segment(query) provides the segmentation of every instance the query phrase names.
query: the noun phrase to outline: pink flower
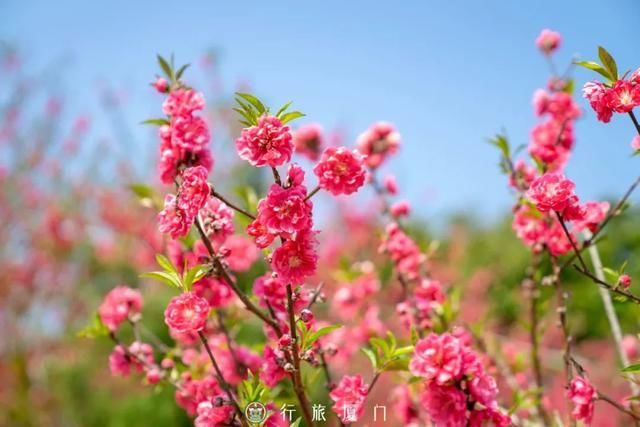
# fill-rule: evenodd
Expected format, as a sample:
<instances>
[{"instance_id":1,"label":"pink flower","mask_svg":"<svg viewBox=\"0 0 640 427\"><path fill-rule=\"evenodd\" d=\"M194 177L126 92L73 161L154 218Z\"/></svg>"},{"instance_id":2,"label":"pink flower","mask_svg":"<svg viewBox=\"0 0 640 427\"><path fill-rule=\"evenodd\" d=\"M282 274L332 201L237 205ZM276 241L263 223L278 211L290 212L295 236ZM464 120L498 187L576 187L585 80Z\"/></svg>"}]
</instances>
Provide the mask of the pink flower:
<instances>
[{"instance_id":1,"label":"pink flower","mask_svg":"<svg viewBox=\"0 0 640 427\"><path fill-rule=\"evenodd\" d=\"M207 169L202 166L196 166L185 169L182 175L182 181L179 188L178 195L178 207L188 213L190 216L195 217L207 201L209 197L210 189L209 185L207 181L208 173Z\"/></svg>"},{"instance_id":2,"label":"pink flower","mask_svg":"<svg viewBox=\"0 0 640 427\"><path fill-rule=\"evenodd\" d=\"M536 116L542 116L547 110L549 99L548 93L542 89L537 89L534 93L532 102L534 110Z\"/></svg>"},{"instance_id":3,"label":"pink flower","mask_svg":"<svg viewBox=\"0 0 640 427\"><path fill-rule=\"evenodd\" d=\"M323 131L320 125L316 124L307 124L299 127L293 134L293 144L294 144L296 153L297 153L306 157L315 162L319 157L321 151L324 144L323 139Z\"/></svg>"},{"instance_id":4,"label":"pink flower","mask_svg":"<svg viewBox=\"0 0 640 427\"><path fill-rule=\"evenodd\" d=\"M560 45L561 41L561 37L559 33L548 29L543 29L535 41L536 45L544 54L548 55L556 51Z\"/></svg>"},{"instance_id":5,"label":"pink flower","mask_svg":"<svg viewBox=\"0 0 640 427\"><path fill-rule=\"evenodd\" d=\"M469 427L483 427L487 426L502 427L508 427L512 425L510 417L496 409L491 408L483 410L475 410L471 412L469 420Z\"/></svg>"},{"instance_id":6,"label":"pink flower","mask_svg":"<svg viewBox=\"0 0 640 427\"><path fill-rule=\"evenodd\" d=\"M280 166L290 161L293 149L292 137L288 126L284 126L278 118L271 116L262 116L258 121L258 125L243 129L241 135L236 141L236 146L239 156L254 166L259 167L268 166L275 167Z\"/></svg>"},{"instance_id":7,"label":"pink flower","mask_svg":"<svg viewBox=\"0 0 640 427\"><path fill-rule=\"evenodd\" d=\"M640 135L636 135L633 139L631 143L631 148L636 152L640 151Z\"/></svg>"},{"instance_id":8,"label":"pink flower","mask_svg":"<svg viewBox=\"0 0 640 427\"><path fill-rule=\"evenodd\" d=\"M170 125L170 130L171 146L177 148L185 150L189 152L198 152L206 148L210 140L210 136L208 126L204 119L198 116L193 116L189 115L181 116L172 117Z\"/></svg>"},{"instance_id":9,"label":"pink flower","mask_svg":"<svg viewBox=\"0 0 640 427\"><path fill-rule=\"evenodd\" d=\"M364 405L368 392L368 385L364 384L361 375L344 376L336 387L330 392L330 396L334 403L333 410L344 424L350 424L353 420L346 417L347 413L345 407L355 407L355 421L362 417L364 410Z\"/></svg>"},{"instance_id":10,"label":"pink flower","mask_svg":"<svg viewBox=\"0 0 640 427\"><path fill-rule=\"evenodd\" d=\"M157 218L159 225L158 229L161 233L168 234L173 238L183 237L187 235L195 217L190 213L180 208L176 196L169 194L165 196L164 205L164 209L159 213Z\"/></svg>"},{"instance_id":11,"label":"pink flower","mask_svg":"<svg viewBox=\"0 0 640 427\"><path fill-rule=\"evenodd\" d=\"M574 144L573 127L570 121L562 123L554 120L550 120L538 124L531 130L531 138L528 150L532 157L546 164L551 171L562 169L568 160L570 155L570 150Z\"/></svg>"},{"instance_id":12,"label":"pink flower","mask_svg":"<svg viewBox=\"0 0 640 427\"><path fill-rule=\"evenodd\" d=\"M286 360L282 351L265 346L264 351L263 363L260 372L260 379L269 387L273 387L283 379L287 374L283 367L286 363Z\"/></svg>"},{"instance_id":13,"label":"pink flower","mask_svg":"<svg viewBox=\"0 0 640 427\"><path fill-rule=\"evenodd\" d=\"M223 247L221 248L221 252L224 253L224 259L232 270L238 272L243 272L248 271L258 258L258 252L253 244L249 239L242 235L235 234L229 237L225 242Z\"/></svg>"},{"instance_id":14,"label":"pink flower","mask_svg":"<svg viewBox=\"0 0 640 427\"><path fill-rule=\"evenodd\" d=\"M203 110L205 106L205 100L202 94L191 89L186 89L180 88L170 92L170 93L164 102L162 108L164 113L169 116L182 116L191 115L194 111Z\"/></svg>"},{"instance_id":15,"label":"pink flower","mask_svg":"<svg viewBox=\"0 0 640 427\"><path fill-rule=\"evenodd\" d=\"M226 306L233 300L234 294L230 287L225 283L213 278L203 278L193 284L193 291L197 296L205 299L211 308L218 308Z\"/></svg>"},{"instance_id":16,"label":"pink flower","mask_svg":"<svg viewBox=\"0 0 640 427\"><path fill-rule=\"evenodd\" d=\"M300 186L304 183L305 172L297 163L293 163L289 165L287 172L287 183L289 187L294 186Z\"/></svg>"},{"instance_id":17,"label":"pink flower","mask_svg":"<svg viewBox=\"0 0 640 427\"><path fill-rule=\"evenodd\" d=\"M273 184L268 192L266 197L259 202L257 208L258 212L257 216L257 220L266 227L266 231L271 234L278 234L284 237L288 237L293 233L312 227L312 201L306 200L307 192L305 187L301 185L294 186L286 189L277 184Z\"/></svg>"},{"instance_id":18,"label":"pink flower","mask_svg":"<svg viewBox=\"0 0 640 427\"><path fill-rule=\"evenodd\" d=\"M532 247L544 243L545 235L547 228L545 217L541 215L533 209L526 205L522 205L515 211L512 226L518 238L520 238L525 245Z\"/></svg>"},{"instance_id":19,"label":"pink flower","mask_svg":"<svg viewBox=\"0 0 640 427\"><path fill-rule=\"evenodd\" d=\"M234 408L230 405L214 406L211 401L201 401L197 407L197 416L194 422L194 427L219 427L229 425L232 416L234 412Z\"/></svg>"},{"instance_id":20,"label":"pink flower","mask_svg":"<svg viewBox=\"0 0 640 427\"><path fill-rule=\"evenodd\" d=\"M439 427L462 427L466 425L466 398L463 392L454 386L444 386L434 383L430 383L425 391L421 396L421 403L435 425Z\"/></svg>"},{"instance_id":21,"label":"pink flower","mask_svg":"<svg viewBox=\"0 0 640 427\"><path fill-rule=\"evenodd\" d=\"M632 278L627 274L621 274L618 280L618 284L624 288L625 290L629 288L631 286L632 282Z\"/></svg>"},{"instance_id":22,"label":"pink flower","mask_svg":"<svg viewBox=\"0 0 640 427\"><path fill-rule=\"evenodd\" d=\"M281 246L274 251L271 264L273 269L284 282L294 285L301 284L306 278L315 274L318 258L316 249L317 243L315 235L317 232L309 229L298 232L293 240L288 240Z\"/></svg>"},{"instance_id":23,"label":"pink flower","mask_svg":"<svg viewBox=\"0 0 640 427\"><path fill-rule=\"evenodd\" d=\"M219 245L223 244L226 239L233 234L234 230L233 217L234 219L234 211L222 202L215 198L209 198L200 211L205 232L212 241Z\"/></svg>"},{"instance_id":24,"label":"pink flower","mask_svg":"<svg viewBox=\"0 0 640 427\"><path fill-rule=\"evenodd\" d=\"M172 299L167 307L165 311L165 322L170 329L178 333L198 332L204 329L209 314L210 308L208 303L205 299L198 296L192 292L186 292Z\"/></svg>"},{"instance_id":25,"label":"pink flower","mask_svg":"<svg viewBox=\"0 0 640 427\"><path fill-rule=\"evenodd\" d=\"M129 375L132 369L137 372L141 372L144 370L145 364L150 365L153 363L153 350L150 345L136 341L131 344L128 351L121 345L117 345L109 357L109 364L110 370L113 375L117 375L125 377Z\"/></svg>"},{"instance_id":26,"label":"pink flower","mask_svg":"<svg viewBox=\"0 0 640 427\"><path fill-rule=\"evenodd\" d=\"M567 395L572 402L574 406L572 414L576 420L583 420L588 425L591 423L594 411L594 401L597 397L597 392L587 379L577 376L571 382Z\"/></svg>"},{"instance_id":27,"label":"pink flower","mask_svg":"<svg viewBox=\"0 0 640 427\"><path fill-rule=\"evenodd\" d=\"M495 379L489 375L485 374L481 374L471 379L468 384L470 394L474 401L479 403L488 408L493 408L497 406L496 399L498 392L498 388Z\"/></svg>"},{"instance_id":28,"label":"pink flower","mask_svg":"<svg viewBox=\"0 0 640 427\"><path fill-rule=\"evenodd\" d=\"M269 246L273 241L276 236L275 234L269 233L266 226L256 219L247 226L247 234L253 238L255 244L258 248L263 249Z\"/></svg>"},{"instance_id":29,"label":"pink flower","mask_svg":"<svg viewBox=\"0 0 640 427\"><path fill-rule=\"evenodd\" d=\"M546 173L541 177L537 178L532 184L527 194L540 212L545 212L552 210L558 212L562 212L567 206L574 194L575 184L571 181L565 178L564 175L555 173Z\"/></svg>"},{"instance_id":30,"label":"pink flower","mask_svg":"<svg viewBox=\"0 0 640 427\"><path fill-rule=\"evenodd\" d=\"M610 106L612 110L618 113L627 113L640 104L640 85L631 83L631 82L624 80L618 80L616 82L611 90L611 95L609 99Z\"/></svg>"},{"instance_id":31,"label":"pink flower","mask_svg":"<svg viewBox=\"0 0 640 427\"><path fill-rule=\"evenodd\" d=\"M513 188L518 189L527 190L532 182L535 180L538 175L536 168L527 164L524 160L520 159L515 162L514 167L514 175L516 176L510 175L509 178L509 185Z\"/></svg>"},{"instance_id":32,"label":"pink flower","mask_svg":"<svg viewBox=\"0 0 640 427\"><path fill-rule=\"evenodd\" d=\"M399 147L401 141L400 134L397 132L392 124L385 122L377 122L370 126L366 131L359 135L356 142L359 152L366 156L365 162L371 168L375 168L381 165L386 158L396 153Z\"/></svg>"},{"instance_id":33,"label":"pink flower","mask_svg":"<svg viewBox=\"0 0 640 427\"><path fill-rule=\"evenodd\" d=\"M396 202L392 206L391 204L390 211L391 215L395 218L397 218L409 215L411 207L409 202L405 200L404 200Z\"/></svg>"},{"instance_id":34,"label":"pink flower","mask_svg":"<svg viewBox=\"0 0 640 427\"><path fill-rule=\"evenodd\" d=\"M554 256L558 257L566 254L572 250L572 245L558 220L554 218L545 234L544 240L548 250ZM577 241L573 232L572 233L572 238L575 243Z\"/></svg>"},{"instance_id":35,"label":"pink flower","mask_svg":"<svg viewBox=\"0 0 640 427\"><path fill-rule=\"evenodd\" d=\"M416 424L412 424L419 421L418 409L412 400L410 395L409 388L406 384L395 387L391 394L393 403L393 413L395 413L401 423L406 426L413 425L418 425Z\"/></svg>"},{"instance_id":36,"label":"pink flower","mask_svg":"<svg viewBox=\"0 0 640 427\"><path fill-rule=\"evenodd\" d=\"M450 334L446 333L439 335L432 333L425 338L418 341L415 347L415 352L410 362L409 369L413 375L420 376L430 381L434 380L437 384L442 385L458 378L462 372L462 356L461 351L463 347L459 340Z\"/></svg>"},{"instance_id":37,"label":"pink flower","mask_svg":"<svg viewBox=\"0 0 640 427\"><path fill-rule=\"evenodd\" d=\"M152 84L155 89L160 93L165 93L168 91L169 85L168 81L164 78L162 77L158 77Z\"/></svg>"},{"instance_id":38,"label":"pink flower","mask_svg":"<svg viewBox=\"0 0 640 427\"><path fill-rule=\"evenodd\" d=\"M610 105L611 92L602 83L596 82L587 82L583 88L583 95L589 102L593 110L596 112L598 120L607 123L610 121L613 111Z\"/></svg>"},{"instance_id":39,"label":"pink flower","mask_svg":"<svg viewBox=\"0 0 640 427\"><path fill-rule=\"evenodd\" d=\"M320 160L313 170L319 181L319 186L335 195L346 194L346 195L354 193L364 184L366 176L366 172L362 155L355 150L351 151L343 147L329 147L324 151Z\"/></svg>"},{"instance_id":40,"label":"pink flower","mask_svg":"<svg viewBox=\"0 0 640 427\"><path fill-rule=\"evenodd\" d=\"M109 367L112 375L117 375L125 377L129 375L132 361L131 361L130 357L126 355L126 352L123 346L117 345L112 352L109 357Z\"/></svg>"},{"instance_id":41,"label":"pink flower","mask_svg":"<svg viewBox=\"0 0 640 427\"><path fill-rule=\"evenodd\" d=\"M380 251L388 253L393 261L398 272L406 275L408 279L414 279L418 276L420 267L423 263L425 258L417 244L395 223L390 223L386 229L386 235L380 248Z\"/></svg>"},{"instance_id":42,"label":"pink flower","mask_svg":"<svg viewBox=\"0 0 640 427\"><path fill-rule=\"evenodd\" d=\"M396 195L398 192L398 187L396 179L393 175L388 175L383 179L383 184L387 192L392 195Z\"/></svg>"},{"instance_id":43,"label":"pink flower","mask_svg":"<svg viewBox=\"0 0 640 427\"><path fill-rule=\"evenodd\" d=\"M591 201L584 204L584 215L581 220L574 222L574 226L573 229L577 232L587 229L592 233L596 231L602 221L605 219L610 207L609 202L597 202Z\"/></svg>"},{"instance_id":44,"label":"pink flower","mask_svg":"<svg viewBox=\"0 0 640 427\"><path fill-rule=\"evenodd\" d=\"M140 313L142 308L142 296L139 291L123 286L118 286L109 292L100 306L98 312L101 320L107 327L111 331L115 331L125 321Z\"/></svg>"}]
</instances>

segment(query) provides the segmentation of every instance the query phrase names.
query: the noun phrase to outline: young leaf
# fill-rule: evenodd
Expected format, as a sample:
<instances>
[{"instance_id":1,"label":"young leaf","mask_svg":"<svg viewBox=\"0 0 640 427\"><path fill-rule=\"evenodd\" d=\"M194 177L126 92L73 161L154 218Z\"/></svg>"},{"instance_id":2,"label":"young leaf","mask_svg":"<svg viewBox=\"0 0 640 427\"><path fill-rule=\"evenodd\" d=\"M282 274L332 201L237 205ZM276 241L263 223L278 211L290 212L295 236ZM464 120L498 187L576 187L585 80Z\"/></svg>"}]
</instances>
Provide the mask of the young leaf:
<instances>
[{"instance_id":1,"label":"young leaf","mask_svg":"<svg viewBox=\"0 0 640 427\"><path fill-rule=\"evenodd\" d=\"M184 289L182 284L179 278L175 273L171 273L164 271L158 271L154 272L150 272L141 274L140 277L153 279L169 285L174 287L180 290Z\"/></svg>"},{"instance_id":2,"label":"young leaf","mask_svg":"<svg viewBox=\"0 0 640 427\"><path fill-rule=\"evenodd\" d=\"M182 76L185 71L190 65L191 64L184 64L176 73L176 80L179 80Z\"/></svg>"},{"instance_id":3,"label":"young leaf","mask_svg":"<svg viewBox=\"0 0 640 427\"><path fill-rule=\"evenodd\" d=\"M414 346L404 346L406 347L401 347L395 350L393 354L394 357L401 356L408 354L412 354L414 351Z\"/></svg>"},{"instance_id":4,"label":"young leaf","mask_svg":"<svg viewBox=\"0 0 640 427\"><path fill-rule=\"evenodd\" d=\"M164 270L168 272L177 273L177 269L176 268L173 264L168 258L161 254L156 254L156 260L159 266L161 266Z\"/></svg>"},{"instance_id":5,"label":"young leaf","mask_svg":"<svg viewBox=\"0 0 640 427\"><path fill-rule=\"evenodd\" d=\"M281 122L284 124L301 117L302 117L306 116L302 112L296 111L284 114L280 117Z\"/></svg>"},{"instance_id":6,"label":"young leaf","mask_svg":"<svg viewBox=\"0 0 640 427\"><path fill-rule=\"evenodd\" d=\"M617 65L614 58L610 54L604 47L598 46L598 54L601 61L604 67L609 73L610 77L612 81L618 81L618 72Z\"/></svg>"},{"instance_id":7,"label":"young leaf","mask_svg":"<svg viewBox=\"0 0 640 427\"><path fill-rule=\"evenodd\" d=\"M152 119L148 119L140 123L142 124L146 124L158 126L167 125L171 124L170 123L167 119L161 118L156 118Z\"/></svg>"},{"instance_id":8,"label":"young leaf","mask_svg":"<svg viewBox=\"0 0 640 427\"><path fill-rule=\"evenodd\" d=\"M626 367L621 370L621 372L626 373L635 373L640 372L640 363L636 364L633 364Z\"/></svg>"},{"instance_id":9,"label":"young leaf","mask_svg":"<svg viewBox=\"0 0 640 427\"><path fill-rule=\"evenodd\" d=\"M488 142L497 147L504 158L510 158L510 150L509 143L507 137L501 134L499 134L492 138Z\"/></svg>"},{"instance_id":10,"label":"young leaf","mask_svg":"<svg viewBox=\"0 0 640 427\"><path fill-rule=\"evenodd\" d=\"M574 64L595 71L600 74L604 77L609 80L611 80L611 77L609 73L604 67L597 63L592 61L575 61Z\"/></svg>"},{"instance_id":11,"label":"young leaf","mask_svg":"<svg viewBox=\"0 0 640 427\"><path fill-rule=\"evenodd\" d=\"M361 350L367 357L370 361L375 372L378 370L378 365L377 356L374 351L366 347L362 347Z\"/></svg>"},{"instance_id":12,"label":"young leaf","mask_svg":"<svg viewBox=\"0 0 640 427\"><path fill-rule=\"evenodd\" d=\"M266 108L260 100L256 97L250 94L246 93L235 92L237 93L235 94L248 102L255 107L259 114L260 115L264 114L267 110Z\"/></svg>"},{"instance_id":13,"label":"young leaf","mask_svg":"<svg viewBox=\"0 0 640 427\"><path fill-rule=\"evenodd\" d=\"M172 68L169 64L161 55L157 55L157 59L160 66L162 70L172 83L173 82L175 81L173 72Z\"/></svg>"},{"instance_id":14,"label":"young leaf","mask_svg":"<svg viewBox=\"0 0 640 427\"><path fill-rule=\"evenodd\" d=\"M285 103L277 112L275 116L279 118L281 118L281 116L289 107L292 103L292 101L288 101L290 102Z\"/></svg>"},{"instance_id":15,"label":"young leaf","mask_svg":"<svg viewBox=\"0 0 640 427\"><path fill-rule=\"evenodd\" d=\"M295 420L291 425L290 423L290 427L300 427L302 419L300 416L299 418Z\"/></svg>"},{"instance_id":16,"label":"young leaf","mask_svg":"<svg viewBox=\"0 0 640 427\"><path fill-rule=\"evenodd\" d=\"M320 338L328 334L337 329L341 328L341 325L331 325L329 326L323 327L312 333L307 337L306 346L307 347L309 347L316 341Z\"/></svg>"},{"instance_id":17,"label":"young leaf","mask_svg":"<svg viewBox=\"0 0 640 427\"><path fill-rule=\"evenodd\" d=\"M192 285L204 277L207 273L209 266L205 264L201 264L194 267L187 271L183 278L183 284L186 290L190 292Z\"/></svg>"},{"instance_id":18,"label":"young leaf","mask_svg":"<svg viewBox=\"0 0 640 427\"><path fill-rule=\"evenodd\" d=\"M102 321L98 313L95 313L89 324L84 328L77 333L78 337L94 339L93 338L109 335L109 331Z\"/></svg>"},{"instance_id":19,"label":"young leaf","mask_svg":"<svg viewBox=\"0 0 640 427\"><path fill-rule=\"evenodd\" d=\"M135 183L137 184L130 184L129 188L138 198L143 199L152 199L154 196L154 191L150 186L143 184Z\"/></svg>"}]
</instances>

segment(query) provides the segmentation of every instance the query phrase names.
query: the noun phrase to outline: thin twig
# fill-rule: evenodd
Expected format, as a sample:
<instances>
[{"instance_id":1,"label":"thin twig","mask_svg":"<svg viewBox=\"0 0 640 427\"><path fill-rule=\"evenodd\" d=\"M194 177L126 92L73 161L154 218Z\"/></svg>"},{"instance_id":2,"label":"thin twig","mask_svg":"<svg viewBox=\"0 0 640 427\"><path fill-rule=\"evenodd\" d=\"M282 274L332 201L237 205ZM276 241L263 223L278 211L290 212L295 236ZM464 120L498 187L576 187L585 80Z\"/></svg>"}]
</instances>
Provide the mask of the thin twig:
<instances>
[{"instance_id":1,"label":"thin twig","mask_svg":"<svg viewBox=\"0 0 640 427\"><path fill-rule=\"evenodd\" d=\"M625 407L613 399L602 393L598 391L597 394L597 399L608 403L620 411L628 415L637 421L640 421L640 416L639 416L629 409Z\"/></svg>"},{"instance_id":2,"label":"thin twig","mask_svg":"<svg viewBox=\"0 0 640 427\"><path fill-rule=\"evenodd\" d=\"M291 347L292 359L294 368L294 372L291 373L293 379L294 391L297 396L300 403L305 421L308 426L313 427L314 425L313 419L309 410L309 404L302 381L300 367L299 348L298 343L296 322L294 310L293 293L291 285L287 284L286 288L287 296L287 308L289 320L290 333L292 342Z\"/></svg>"},{"instance_id":3,"label":"thin twig","mask_svg":"<svg viewBox=\"0 0 640 427\"><path fill-rule=\"evenodd\" d=\"M223 279L234 292L245 306L245 308L254 314L277 332L280 330L277 323L266 315L257 307L251 301L237 286L235 282L231 277L215 252L211 242L203 229L200 218L196 216L195 224L199 234L207 250L213 261L215 267Z\"/></svg>"},{"instance_id":4,"label":"thin twig","mask_svg":"<svg viewBox=\"0 0 640 427\"><path fill-rule=\"evenodd\" d=\"M636 304L640 304L640 298L627 291L625 291L616 286L611 285L605 281L601 280L590 272L584 270L579 266L574 264L573 266L576 270L589 278L596 283L604 287L610 291L625 297L631 301Z\"/></svg>"},{"instance_id":5,"label":"thin twig","mask_svg":"<svg viewBox=\"0 0 640 427\"><path fill-rule=\"evenodd\" d=\"M633 112L634 111L629 111L629 113L628 113L635 127L638 134L640 135L640 124L636 118Z\"/></svg>"},{"instance_id":6,"label":"thin twig","mask_svg":"<svg viewBox=\"0 0 640 427\"><path fill-rule=\"evenodd\" d=\"M254 215L242 208L234 204L217 192L215 191L214 186L210 185L211 190L210 192L211 196L216 198L228 206L232 209L240 213L253 220L257 219Z\"/></svg>"},{"instance_id":7,"label":"thin twig","mask_svg":"<svg viewBox=\"0 0 640 427\"><path fill-rule=\"evenodd\" d=\"M202 331L198 331L199 337L202 343L205 348L211 362L214 368L218 382L225 392L229 400L232 404L236 410L239 415L242 415L242 411L232 392L231 387L224 377L214 356L210 347L207 339L205 335ZM240 416L240 421L243 426L249 426L244 419L244 417Z\"/></svg>"}]
</instances>

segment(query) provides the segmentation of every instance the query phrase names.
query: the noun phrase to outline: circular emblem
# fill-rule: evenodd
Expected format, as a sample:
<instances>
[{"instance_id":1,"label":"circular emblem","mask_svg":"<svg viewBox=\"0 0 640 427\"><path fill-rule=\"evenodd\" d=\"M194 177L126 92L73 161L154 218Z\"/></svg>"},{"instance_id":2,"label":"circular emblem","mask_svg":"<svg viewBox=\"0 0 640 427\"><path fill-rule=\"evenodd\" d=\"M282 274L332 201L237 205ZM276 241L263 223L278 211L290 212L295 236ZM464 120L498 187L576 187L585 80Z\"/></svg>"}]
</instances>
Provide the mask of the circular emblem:
<instances>
[{"instance_id":1,"label":"circular emblem","mask_svg":"<svg viewBox=\"0 0 640 427\"><path fill-rule=\"evenodd\" d=\"M265 406L261 402L255 401L248 404L245 409L245 416L248 421L252 423L260 423L264 421L267 417L267 411Z\"/></svg>"}]
</instances>

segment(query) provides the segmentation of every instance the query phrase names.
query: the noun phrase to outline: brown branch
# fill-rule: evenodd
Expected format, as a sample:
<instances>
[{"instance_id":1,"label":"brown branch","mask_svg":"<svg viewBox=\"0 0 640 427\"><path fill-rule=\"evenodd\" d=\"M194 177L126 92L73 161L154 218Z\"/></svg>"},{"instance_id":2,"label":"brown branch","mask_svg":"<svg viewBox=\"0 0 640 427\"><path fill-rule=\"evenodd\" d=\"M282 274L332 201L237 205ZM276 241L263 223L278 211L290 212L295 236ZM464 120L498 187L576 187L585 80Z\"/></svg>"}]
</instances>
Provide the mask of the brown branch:
<instances>
[{"instance_id":1,"label":"brown branch","mask_svg":"<svg viewBox=\"0 0 640 427\"><path fill-rule=\"evenodd\" d=\"M617 216L628 199L640 183L640 176L636 178L636 179L627 190L621 199L619 200L614 209L612 209L594 232L591 237L584 242L579 250L580 253L594 243L599 235L608 224L613 217ZM573 262L577 257L575 253L561 266L561 271L573 263Z\"/></svg>"},{"instance_id":2,"label":"brown branch","mask_svg":"<svg viewBox=\"0 0 640 427\"><path fill-rule=\"evenodd\" d=\"M320 186L316 186L305 198L304 200L306 201L310 199L317 193L321 190L321 188Z\"/></svg>"},{"instance_id":3,"label":"brown branch","mask_svg":"<svg viewBox=\"0 0 640 427\"><path fill-rule=\"evenodd\" d=\"M240 421L243 426L249 426L242 415L242 411L238 403L233 395L231 387L224 377L219 367L210 347L207 339L205 335L202 331L198 331L198 334L201 341L206 350L207 353L216 373L217 380L220 385L226 393L229 400L232 404L236 410L240 417Z\"/></svg>"},{"instance_id":4,"label":"brown branch","mask_svg":"<svg viewBox=\"0 0 640 427\"><path fill-rule=\"evenodd\" d=\"M620 411L628 415L637 421L640 421L640 417L630 409L625 407L613 399L602 393L598 391L597 394L597 399L606 402Z\"/></svg>"},{"instance_id":5,"label":"brown branch","mask_svg":"<svg viewBox=\"0 0 640 427\"><path fill-rule=\"evenodd\" d=\"M196 217L195 224L199 234L217 270L223 279L234 292L245 306L245 308L254 314L277 332L280 330L277 323L266 315L256 306L251 301L239 288L226 269L215 252L215 251L210 240L204 231L199 217Z\"/></svg>"},{"instance_id":6,"label":"brown branch","mask_svg":"<svg viewBox=\"0 0 640 427\"><path fill-rule=\"evenodd\" d=\"M305 421L308 426L313 427L314 425L312 417L309 411L309 402L305 393L304 387L300 371L300 365L299 350L295 315L294 311L293 294L291 285L287 284L286 288L287 296L287 308L289 320L290 333L292 342L291 347L292 359L294 370L291 374L295 393L300 403Z\"/></svg>"},{"instance_id":7,"label":"brown branch","mask_svg":"<svg viewBox=\"0 0 640 427\"><path fill-rule=\"evenodd\" d=\"M604 287L610 291L627 298L631 301L636 304L640 304L640 297L636 296L628 291L625 291L616 286L611 285L605 281L601 280L591 273L574 264L573 266L576 270L592 280L594 282Z\"/></svg>"},{"instance_id":8,"label":"brown branch","mask_svg":"<svg viewBox=\"0 0 640 427\"><path fill-rule=\"evenodd\" d=\"M640 124L636 118L633 112L634 111L629 111L629 113L628 113L633 123L638 134L639 136L640 134Z\"/></svg>"},{"instance_id":9,"label":"brown branch","mask_svg":"<svg viewBox=\"0 0 640 427\"><path fill-rule=\"evenodd\" d=\"M216 198L228 206L232 209L240 213L253 220L257 219L254 215L242 208L229 201L219 193L215 191L213 185L210 185L210 192L211 196Z\"/></svg>"},{"instance_id":10,"label":"brown branch","mask_svg":"<svg viewBox=\"0 0 640 427\"><path fill-rule=\"evenodd\" d=\"M224 314L221 308L220 310L216 310L216 315L220 331L222 332L224 336L231 355L235 365L236 371L242 377L246 371L246 367L239 359L232 344L232 340L229 332L224 322Z\"/></svg>"}]
</instances>

